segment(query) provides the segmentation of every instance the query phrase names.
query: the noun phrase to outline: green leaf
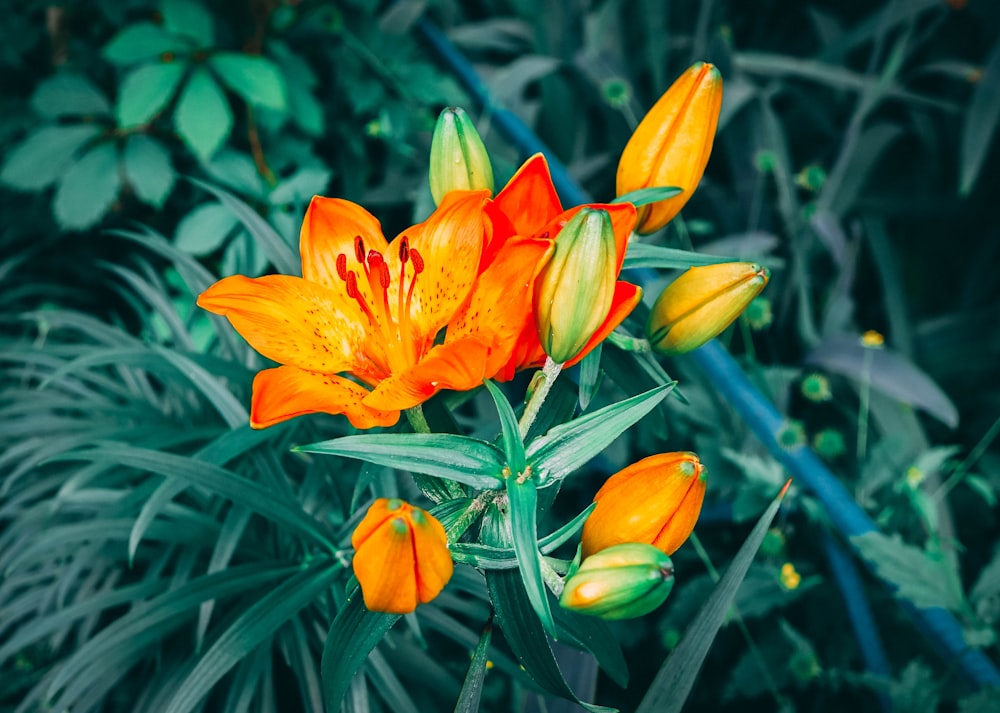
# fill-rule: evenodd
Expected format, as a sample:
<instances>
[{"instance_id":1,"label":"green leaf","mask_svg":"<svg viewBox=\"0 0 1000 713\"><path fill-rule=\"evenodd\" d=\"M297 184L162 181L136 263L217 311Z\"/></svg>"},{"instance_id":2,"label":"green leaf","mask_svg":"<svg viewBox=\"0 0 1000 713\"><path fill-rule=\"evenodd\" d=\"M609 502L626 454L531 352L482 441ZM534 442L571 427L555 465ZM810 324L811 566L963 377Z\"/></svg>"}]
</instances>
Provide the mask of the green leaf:
<instances>
[{"instance_id":1,"label":"green leaf","mask_svg":"<svg viewBox=\"0 0 1000 713\"><path fill-rule=\"evenodd\" d=\"M7 154L0 176L0 181L11 187L28 191L38 191L54 181L72 164L76 153L89 141L100 133L100 127L93 125L79 126L44 126L31 134Z\"/></svg>"},{"instance_id":2,"label":"green leaf","mask_svg":"<svg viewBox=\"0 0 1000 713\"><path fill-rule=\"evenodd\" d=\"M118 65L128 65L160 57L165 53L173 53L187 49L183 41L171 35L155 24L148 22L143 22L128 26L117 35L104 47L103 54L108 61Z\"/></svg>"},{"instance_id":3,"label":"green leaf","mask_svg":"<svg viewBox=\"0 0 1000 713\"><path fill-rule=\"evenodd\" d=\"M557 627L562 634L561 641L585 650L593 654L601 667L616 684L623 688L627 687L629 678L628 666L615 634L604 620L592 616L588 616L558 606L553 609Z\"/></svg>"},{"instance_id":4,"label":"green leaf","mask_svg":"<svg viewBox=\"0 0 1000 713\"><path fill-rule=\"evenodd\" d=\"M116 109L116 117L120 128L126 129L139 126L148 122L169 103L184 75L187 68L186 63L173 62L149 64L132 70L123 80L120 87Z\"/></svg>"},{"instance_id":5,"label":"green leaf","mask_svg":"<svg viewBox=\"0 0 1000 713\"><path fill-rule=\"evenodd\" d=\"M211 157L229 135L233 124L233 116L228 102L221 88L205 69L201 68L195 71L180 97L175 111L174 120L177 131L196 155L203 161Z\"/></svg>"},{"instance_id":6,"label":"green leaf","mask_svg":"<svg viewBox=\"0 0 1000 713\"><path fill-rule=\"evenodd\" d=\"M470 437L448 434L368 434L348 436L294 448L295 451L344 456L380 465L453 480L482 489L498 489L503 487L502 471L505 461L499 450L490 444Z\"/></svg>"},{"instance_id":7,"label":"green leaf","mask_svg":"<svg viewBox=\"0 0 1000 713\"><path fill-rule=\"evenodd\" d=\"M274 63L264 57L233 53L218 53L209 58L209 64L227 86L250 104L282 112L286 109L286 101L284 79Z\"/></svg>"},{"instance_id":8,"label":"green leaf","mask_svg":"<svg viewBox=\"0 0 1000 713\"><path fill-rule=\"evenodd\" d=\"M198 48L212 47L214 37L214 25L212 16L203 4L192 0L164 0L161 6L164 29L172 34L189 38L194 41Z\"/></svg>"},{"instance_id":9,"label":"green leaf","mask_svg":"<svg viewBox=\"0 0 1000 713\"><path fill-rule=\"evenodd\" d=\"M623 266L623 270L643 268L676 269L686 269L692 266L701 266L735 261L735 258L713 256L700 254L685 250L665 247L636 242L630 242L628 248Z\"/></svg>"},{"instance_id":10,"label":"green leaf","mask_svg":"<svg viewBox=\"0 0 1000 713\"><path fill-rule=\"evenodd\" d=\"M220 247L237 226L237 219L227 207L218 203L207 203L195 208L180 220L175 237L175 245L188 254L200 257L210 254Z\"/></svg>"},{"instance_id":11,"label":"green leaf","mask_svg":"<svg viewBox=\"0 0 1000 713\"><path fill-rule=\"evenodd\" d=\"M38 85L31 98L31 103L36 112L48 118L53 119L65 116L102 116L110 114L110 105L103 93L84 77L67 72L62 72L45 80Z\"/></svg>"},{"instance_id":12,"label":"green leaf","mask_svg":"<svg viewBox=\"0 0 1000 713\"><path fill-rule=\"evenodd\" d=\"M322 136L325 128L325 118L323 105L316 98L305 84L289 78L286 72L286 85L288 105L288 112L295 124L304 132L309 135L317 138Z\"/></svg>"},{"instance_id":13,"label":"green leaf","mask_svg":"<svg viewBox=\"0 0 1000 713\"><path fill-rule=\"evenodd\" d=\"M314 195L321 195L327 192L332 172L328 169L306 167L299 170L287 178L283 179L271 192L268 196L269 202L273 205L306 205Z\"/></svg>"},{"instance_id":14,"label":"green leaf","mask_svg":"<svg viewBox=\"0 0 1000 713\"><path fill-rule=\"evenodd\" d=\"M960 184L959 193L964 196L970 192L975 184L995 136L1000 119L1000 39L994 45L984 64L981 76L975 87L970 103L964 114L965 120L962 133L960 153Z\"/></svg>"},{"instance_id":15,"label":"green leaf","mask_svg":"<svg viewBox=\"0 0 1000 713\"><path fill-rule=\"evenodd\" d=\"M176 177L168 152L159 141L142 134L133 134L129 138L124 151L124 169L126 178L139 198L152 206L160 209L172 190Z\"/></svg>"},{"instance_id":16,"label":"green leaf","mask_svg":"<svg viewBox=\"0 0 1000 713\"><path fill-rule=\"evenodd\" d=\"M554 427L546 435L534 440L528 448L527 457L533 475L539 479L539 488L564 478L604 450L613 441L652 410L673 388L672 384L657 387L631 398L603 408L565 424Z\"/></svg>"},{"instance_id":17,"label":"green leaf","mask_svg":"<svg viewBox=\"0 0 1000 713\"><path fill-rule=\"evenodd\" d=\"M555 639L557 634L549 603L547 590L542 576L540 558L537 546L537 489L534 479L530 478L520 481L518 476L513 475L506 477L506 492L509 500L513 544L519 563L519 568L530 604L546 632Z\"/></svg>"},{"instance_id":18,"label":"green leaf","mask_svg":"<svg viewBox=\"0 0 1000 713\"><path fill-rule=\"evenodd\" d=\"M355 588L344 606L337 615L327 635L322 654L321 667L323 694L327 713L340 713L341 704L355 674L364 663L373 649L400 617L400 615L372 612L364 606L360 590Z\"/></svg>"},{"instance_id":19,"label":"green leaf","mask_svg":"<svg viewBox=\"0 0 1000 713\"><path fill-rule=\"evenodd\" d=\"M501 390L491 380L485 380L485 385L491 396L497 408L500 420L502 432L502 438L507 465L511 474L518 475L524 472L526 464L525 448L519 429L517 418L508 400Z\"/></svg>"},{"instance_id":20,"label":"green leaf","mask_svg":"<svg viewBox=\"0 0 1000 713\"><path fill-rule=\"evenodd\" d=\"M629 202L638 207L652 203L665 200L674 197L683 193L683 189L676 187L649 187L633 191L615 198L611 203L624 203Z\"/></svg>"},{"instance_id":21,"label":"green leaf","mask_svg":"<svg viewBox=\"0 0 1000 713\"><path fill-rule=\"evenodd\" d=\"M897 595L919 608L942 607L951 611L961 611L963 606L963 595L944 559L935 559L919 549L876 531L872 531L849 538L859 553L874 569L880 578L895 585L897 589Z\"/></svg>"},{"instance_id":22,"label":"green leaf","mask_svg":"<svg viewBox=\"0 0 1000 713\"><path fill-rule=\"evenodd\" d=\"M272 635L283 625L330 587L343 570L341 565L326 562L309 568L285 580L269 593L259 598L241 614L233 623L214 643L179 687L166 709L166 713L190 713L228 671Z\"/></svg>"},{"instance_id":23,"label":"green leaf","mask_svg":"<svg viewBox=\"0 0 1000 713\"><path fill-rule=\"evenodd\" d=\"M695 618L688 627L681 641L664 662L646 693L636 713L680 713L715 637L725 620L734 598L779 508L788 487L787 483L758 521L726 571Z\"/></svg>"},{"instance_id":24,"label":"green leaf","mask_svg":"<svg viewBox=\"0 0 1000 713\"><path fill-rule=\"evenodd\" d=\"M579 386L579 401L581 410L585 411L589 405L591 400L596 393L600 382L601 370L600 366L603 349L603 343L599 343L580 363Z\"/></svg>"},{"instance_id":25,"label":"green leaf","mask_svg":"<svg viewBox=\"0 0 1000 713\"><path fill-rule=\"evenodd\" d=\"M67 229L84 229L99 221L111 206L118 194L120 186L120 176L117 153L115 145L105 143L97 146L84 155L66 171L55 194L53 206L54 213L61 226Z\"/></svg>"},{"instance_id":26,"label":"green leaf","mask_svg":"<svg viewBox=\"0 0 1000 713\"><path fill-rule=\"evenodd\" d=\"M487 666L489 649L492 631L492 617L485 627L473 653L472 659L454 710L457 713L477 713L480 709L480 702Z\"/></svg>"}]
</instances>

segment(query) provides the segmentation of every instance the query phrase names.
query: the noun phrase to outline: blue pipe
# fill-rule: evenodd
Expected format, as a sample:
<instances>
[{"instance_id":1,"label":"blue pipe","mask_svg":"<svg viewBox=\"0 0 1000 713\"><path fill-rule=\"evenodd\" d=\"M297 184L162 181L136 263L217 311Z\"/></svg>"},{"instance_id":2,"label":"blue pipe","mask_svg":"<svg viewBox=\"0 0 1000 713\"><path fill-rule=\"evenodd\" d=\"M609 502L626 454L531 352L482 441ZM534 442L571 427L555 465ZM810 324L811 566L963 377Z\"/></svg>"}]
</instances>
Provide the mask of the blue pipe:
<instances>
[{"instance_id":1,"label":"blue pipe","mask_svg":"<svg viewBox=\"0 0 1000 713\"><path fill-rule=\"evenodd\" d=\"M776 459L807 489L821 501L831 522L840 534L847 538L878 529L836 478L810 449L803 446L786 450L776 439L786 421L775 407L753 385L729 353L718 342L712 341L684 357L696 365L725 399L739 414ZM546 155L554 184L563 200L570 205L592 202L590 198L569 174L565 167L547 148L521 119L511 112L493 103L484 84L473 67L436 26L424 17L417 22L417 29L472 96L490 116L493 124L526 155L542 152ZM940 608L918 608L902 599L904 606L922 630L937 646L939 654L949 660L957 660L967 679L977 687L1000 686L1000 673L993 662L980 651L966 647L960 625L948 611ZM843 588L849 607L867 607L859 580ZM647 281L652 272L647 270L640 276L640 282Z\"/></svg>"}]
</instances>

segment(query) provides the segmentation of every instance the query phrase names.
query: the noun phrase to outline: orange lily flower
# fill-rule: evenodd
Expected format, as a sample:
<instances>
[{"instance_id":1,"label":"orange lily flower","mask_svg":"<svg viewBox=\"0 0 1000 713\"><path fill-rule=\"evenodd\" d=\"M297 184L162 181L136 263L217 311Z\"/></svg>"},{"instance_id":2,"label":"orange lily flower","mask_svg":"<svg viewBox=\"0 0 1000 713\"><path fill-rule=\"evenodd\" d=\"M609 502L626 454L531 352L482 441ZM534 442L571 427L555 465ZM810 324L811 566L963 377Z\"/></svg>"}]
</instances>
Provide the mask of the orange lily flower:
<instances>
[{"instance_id":1,"label":"orange lily flower","mask_svg":"<svg viewBox=\"0 0 1000 713\"><path fill-rule=\"evenodd\" d=\"M412 612L418 604L429 602L439 594L453 574L453 565L444 528L439 521L426 511L398 499L380 498L374 502L351 536L354 549L353 568L361 588L366 607L372 611L402 614Z\"/></svg>"}]
</instances>

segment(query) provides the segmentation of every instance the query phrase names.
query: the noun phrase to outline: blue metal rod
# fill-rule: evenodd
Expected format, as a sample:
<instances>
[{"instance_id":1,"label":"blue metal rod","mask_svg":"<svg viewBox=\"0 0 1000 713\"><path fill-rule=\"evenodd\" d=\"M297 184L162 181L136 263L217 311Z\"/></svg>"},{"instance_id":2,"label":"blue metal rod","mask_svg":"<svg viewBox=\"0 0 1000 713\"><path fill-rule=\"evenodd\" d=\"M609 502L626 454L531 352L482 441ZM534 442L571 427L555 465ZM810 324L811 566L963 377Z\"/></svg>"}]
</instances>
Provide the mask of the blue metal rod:
<instances>
[{"instance_id":1,"label":"blue metal rod","mask_svg":"<svg viewBox=\"0 0 1000 713\"><path fill-rule=\"evenodd\" d=\"M845 537L876 531L877 527L820 459L807 446L786 449L776 440L786 421L770 401L754 387L730 354L718 342L713 341L683 357L692 361L743 419L776 459L782 463L797 481L821 501L834 527ZM434 24L422 17L416 25L419 31L502 133L526 155L542 152L546 156L554 184L563 200L572 205L591 202L590 198L569 174L565 167L518 116L494 103L475 69ZM948 660L957 660L968 680L978 687L1000 686L1000 672L992 661L979 650L969 648L964 641L961 626L948 611L940 608L918 608L903 599L904 606L927 636L937 644L938 652ZM860 589L848 588L851 597L859 601L864 597ZM644 271L639 280L644 283L652 271Z\"/></svg>"}]
</instances>

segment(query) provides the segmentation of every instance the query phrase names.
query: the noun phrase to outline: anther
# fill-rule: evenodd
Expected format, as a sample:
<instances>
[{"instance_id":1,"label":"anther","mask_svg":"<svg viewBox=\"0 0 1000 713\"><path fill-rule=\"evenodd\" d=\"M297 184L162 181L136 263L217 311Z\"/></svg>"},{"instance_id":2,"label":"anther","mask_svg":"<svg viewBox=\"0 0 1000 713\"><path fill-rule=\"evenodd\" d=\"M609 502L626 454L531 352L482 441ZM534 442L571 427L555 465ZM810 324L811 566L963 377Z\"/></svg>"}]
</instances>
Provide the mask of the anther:
<instances>
[{"instance_id":1,"label":"anther","mask_svg":"<svg viewBox=\"0 0 1000 713\"><path fill-rule=\"evenodd\" d=\"M399 253L400 261L405 264L409 259L409 248L408 239L405 235L400 238Z\"/></svg>"},{"instance_id":2,"label":"anther","mask_svg":"<svg viewBox=\"0 0 1000 713\"><path fill-rule=\"evenodd\" d=\"M365 259L365 246L363 241L360 235L354 237L355 254L358 263L364 263Z\"/></svg>"},{"instance_id":3,"label":"anther","mask_svg":"<svg viewBox=\"0 0 1000 713\"><path fill-rule=\"evenodd\" d=\"M409 255L414 267L414 273L417 274L421 273L424 269L424 262L422 257L416 249L409 249Z\"/></svg>"},{"instance_id":4,"label":"anther","mask_svg":"<svg viewBox=\"0 0 1000 713\"><path fill-rule=\"evenodd\" d=\"M390 284L390 277L388 268L383 259L379 264L378 271L379 280L381 287L385 290L387 290Z\"/></svg>"},{"instance_id":5,"label":"anther","mask_svg":"<svg viewBox=\"0 0 1000 713\"><path fill-rule=\"evenodd\" d=\"M347 273L345 278L347 293L350 298L355 299L359 299L359 293L356 274L353 270Z\"/></svg>"},{"instance_id":6,"label":"anther","mask_svg":"<svg viewBox=\"0 0 1000 713\"><path fill-rule=\"evenodd\" d=\"M336 263L336 269L338 277L342 280L346 281L347 277L347 255L342 253L337 256Z\"/></svg>"}]
</instances>

